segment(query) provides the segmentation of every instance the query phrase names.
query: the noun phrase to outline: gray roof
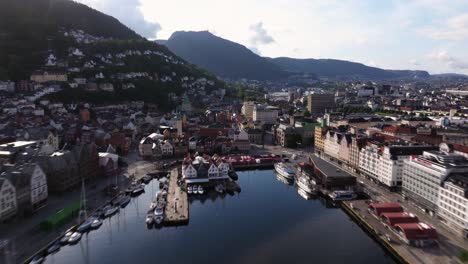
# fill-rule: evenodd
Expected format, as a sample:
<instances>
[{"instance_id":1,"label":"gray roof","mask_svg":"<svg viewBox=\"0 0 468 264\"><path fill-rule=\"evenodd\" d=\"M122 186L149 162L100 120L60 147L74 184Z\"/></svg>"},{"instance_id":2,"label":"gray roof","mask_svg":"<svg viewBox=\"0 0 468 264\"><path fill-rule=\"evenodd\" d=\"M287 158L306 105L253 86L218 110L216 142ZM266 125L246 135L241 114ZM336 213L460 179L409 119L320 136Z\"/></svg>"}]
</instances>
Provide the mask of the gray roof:
<instances>
[{"instance_id":1,"label":"gray roof","mask_svg":"<svg viewBox=\"0 0 468 264\"><path fill-rule=\"evenodd\" d=\"M355 177L350 174L337 167L330 163L314 155L310 155L310 158L313 163L318 170L319 170L328 177Z\"/></svg>"}]
</instances>

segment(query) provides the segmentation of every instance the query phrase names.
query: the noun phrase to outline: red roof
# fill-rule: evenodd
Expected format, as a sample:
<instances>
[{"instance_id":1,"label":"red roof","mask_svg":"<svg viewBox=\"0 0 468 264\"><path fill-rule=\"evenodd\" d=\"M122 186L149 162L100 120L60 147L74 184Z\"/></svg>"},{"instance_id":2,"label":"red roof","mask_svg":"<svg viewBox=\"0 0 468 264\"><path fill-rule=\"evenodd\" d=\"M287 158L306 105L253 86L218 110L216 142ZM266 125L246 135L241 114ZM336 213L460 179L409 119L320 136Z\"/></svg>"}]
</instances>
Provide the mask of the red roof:
<instances>
[{"instance_id":1,"label":"red roof","mask_svg":"<svg viewBox=\"0 0 468 264\"><path fill-rule=\"evenodd\" d=\"M436 229L429 225L424 223L402 223L400 224L396 224L395 228L396 228L402 231L407 239L409 240L424 239L437 239L438 235Z\"/></svg>"},{"instance_id":2,"label":"red roof","mask_svg":"<svg viewBox=\"0 0 468 264\"><path fill-rule=\"evenodd\" d=\"M381 214L381 218L385 220L386 220L389 225L394 226L397 224L406 223L418 223L419 221L418 217L415 215L411 213L403 212L386 212Z\"/></svg>"},{"instance_id":3,"label":"red roof","mask_svg":"<svg viewBox=\"0 0 468 264\"><path fill-rule=\"evenodd\" d=\"M369 205L369 209L373 210L376 215L379 216L383 213L390 212L403 212L403 209L399 203L372 203L370 204Z\"/></svg>"}]
</instances>

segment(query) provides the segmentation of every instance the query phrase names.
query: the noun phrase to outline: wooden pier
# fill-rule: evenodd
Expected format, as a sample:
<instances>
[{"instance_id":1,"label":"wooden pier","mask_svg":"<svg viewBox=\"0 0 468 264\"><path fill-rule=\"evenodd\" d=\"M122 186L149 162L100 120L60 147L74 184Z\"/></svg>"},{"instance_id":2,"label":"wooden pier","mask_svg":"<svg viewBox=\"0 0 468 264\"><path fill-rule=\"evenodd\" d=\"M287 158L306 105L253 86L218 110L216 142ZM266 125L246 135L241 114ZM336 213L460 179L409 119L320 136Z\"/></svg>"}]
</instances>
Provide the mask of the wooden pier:
<instances>
[{"instance_id":1,"label":"wooden pier","mask_svg":"<svg viewBox=\"0 0 468 264\"><path fill-rule=\"evenodd\" d=\"M179 172L177 168L171 170L169 180L169 186L167 200L167 204L165 209L164 224L167 225L184 225L188 224L189 216L189 205L188 200L187 193L181 189L181 188L177 183Z\"/></svg>"}]
</instances>

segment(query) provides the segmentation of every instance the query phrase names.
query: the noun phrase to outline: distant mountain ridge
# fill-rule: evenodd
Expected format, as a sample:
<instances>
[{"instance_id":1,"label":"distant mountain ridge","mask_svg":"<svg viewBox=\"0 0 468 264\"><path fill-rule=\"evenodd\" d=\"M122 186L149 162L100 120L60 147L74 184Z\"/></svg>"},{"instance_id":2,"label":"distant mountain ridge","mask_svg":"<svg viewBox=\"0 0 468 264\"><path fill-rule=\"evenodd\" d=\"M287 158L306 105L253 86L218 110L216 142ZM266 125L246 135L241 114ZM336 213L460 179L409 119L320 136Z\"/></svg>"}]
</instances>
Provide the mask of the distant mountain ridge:
<instances>
[{"instance_id":1,"label":"distant mountain ridge","mask_svg":"<svg viewBox=\"0 0 468 264\"><path fill-rule=\"evenodd\" d=\"M217 75L226 78L238 79L242 78L264 80L269 79L273 80L288 76L287 73L277 65L265 58L259 56L244 46L239 44L216 36L207 31L196 32L192 31L179 31L172 34L170 38L166 41L156 41L164 44L173 52L184 59Z\"/></svg>"},{"instance_id":2,"label":"distant mountain ridge","mask_svg":"<svg viewBox=\"0 0 468 264\"><path fill-rule=\"evenodd\" d=\"M283 78L291 75L307 73L315 75L322 78L339 79L373 79L426 78L430 76L428 72L424 71L404 70L387 70L369 66L359 63L340 60L326 59L297 59L284 57L274 58L266 58L259 56L240 44L218 37L207 31L193 32L177 31L166 41L161 39L157 42L165 45L173 52L179 56L190 62L208 70L220 76L234 79L243 78L263 80L266 79L271 80Z\"/></svg>"}]
</instances>

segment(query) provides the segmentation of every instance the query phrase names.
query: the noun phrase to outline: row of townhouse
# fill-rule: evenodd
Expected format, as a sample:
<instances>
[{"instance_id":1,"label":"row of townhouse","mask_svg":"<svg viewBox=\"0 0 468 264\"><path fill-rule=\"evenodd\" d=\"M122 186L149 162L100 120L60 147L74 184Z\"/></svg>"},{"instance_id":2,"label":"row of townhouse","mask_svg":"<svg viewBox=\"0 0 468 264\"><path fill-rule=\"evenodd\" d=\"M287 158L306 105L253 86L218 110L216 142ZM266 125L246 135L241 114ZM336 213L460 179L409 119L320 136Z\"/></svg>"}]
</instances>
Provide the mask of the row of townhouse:
<instances>
[{"instance_id":1,"label":"row of townhouse","mask_svg":"<svg viewBox=\"0 0 468 264\"><path fill-rule=\"evenodd\" d=\"M37 163L26 163L18 166L8 165L3 166L0 176L0 222L8 219L17 214L22 214L34 212L40 208L46 203L48 196L48 187L46 174Z\"/></svg>"}]
</instances>

